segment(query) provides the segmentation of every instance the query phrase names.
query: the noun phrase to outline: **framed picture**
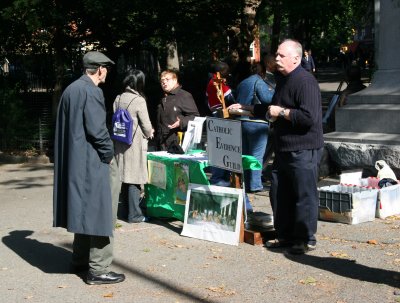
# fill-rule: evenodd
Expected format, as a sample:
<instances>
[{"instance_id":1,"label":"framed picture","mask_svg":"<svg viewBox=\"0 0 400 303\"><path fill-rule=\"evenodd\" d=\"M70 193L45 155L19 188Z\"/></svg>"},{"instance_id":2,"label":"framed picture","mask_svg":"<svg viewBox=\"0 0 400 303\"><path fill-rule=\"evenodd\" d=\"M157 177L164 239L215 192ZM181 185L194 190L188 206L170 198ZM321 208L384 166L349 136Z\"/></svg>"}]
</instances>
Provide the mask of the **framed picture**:
<instances>
[{"instance_id":1,"label":"framed picture","mask_svg":"<svg viewBox=\"0 0 400 303\"><path fill-rule=\"evenodd\" d=\"M238 245L239 241L243 204L243 193L242 189L205 185L194 184L190 183L187 195L183 229L181 235L231 245Z\"/></svg>"},{"instance_id":2,"label":"framed picture","mask_svg":"<svg viewBox=\"0 0 400 303\"><path fill-rule=\"evenodd\" d=\"M178 204L185 205L186 203L187 194L189 182L189 167L187 164L179 163L174 163L175 179L175 204Z\"/></svg>"},{"instance_id":3,"label":"framed picture","mask_svg":"<svg viewBox=\"0 0 400 303\"><path fill-rule=\"evenodd\" d=\"M151 160L148 160L148 166L149 184L151 184L155 186L165 190L166 188L167 183L166 172L166 164Z\"/></svg>"}]
</instances>

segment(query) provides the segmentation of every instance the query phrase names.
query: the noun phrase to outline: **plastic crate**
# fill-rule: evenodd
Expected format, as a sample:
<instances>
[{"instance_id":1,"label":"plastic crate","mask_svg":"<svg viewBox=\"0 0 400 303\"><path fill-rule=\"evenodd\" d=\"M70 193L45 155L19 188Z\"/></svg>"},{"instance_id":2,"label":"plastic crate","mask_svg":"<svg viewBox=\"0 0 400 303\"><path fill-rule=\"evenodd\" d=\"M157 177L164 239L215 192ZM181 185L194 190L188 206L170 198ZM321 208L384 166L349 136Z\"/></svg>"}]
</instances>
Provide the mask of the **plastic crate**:
<instances>
[{"instance_id":1,"label":"plastic crate","mask_svg":"<svg viewBox=\"0 0 400 303\"><path fill-rule=\"evenodd\" d=\"M370 177L366 178L362 178L361 182L363 185L372 187L378 189L378 199L376 207L376 218L381 218L383 219L389 216L396 215L400 214L400 181L397 180L399 184L386 187L379 189L378 186L380 179L376 177Z\"/></svg>"},{"instance_id":2,"label":"plastic crate","mask_svg":"<svg viewBox=\"0 0 400 303\"><path fill-rule=\"evenodd\" d=\"M400 184L386 187L379 189L378 196L378 201L376 209L376 218L385 218L389 216L396 215L400 214Z\"/></svg>"},{"instance_id":3,"label":"plastic crate","mask_svg":"<svg viewBox=\"0 0 400 303\"><path fill-rule=\"evenodd\" d=\"M374 189L365 189L358 187L351 188L357 192L343 192L341 185L333 185L319 188L319 219L329 221L350 224L356 224L364 222L373 221L375 216L377 201L378 190Z\"/></svg>"}]
</instances>

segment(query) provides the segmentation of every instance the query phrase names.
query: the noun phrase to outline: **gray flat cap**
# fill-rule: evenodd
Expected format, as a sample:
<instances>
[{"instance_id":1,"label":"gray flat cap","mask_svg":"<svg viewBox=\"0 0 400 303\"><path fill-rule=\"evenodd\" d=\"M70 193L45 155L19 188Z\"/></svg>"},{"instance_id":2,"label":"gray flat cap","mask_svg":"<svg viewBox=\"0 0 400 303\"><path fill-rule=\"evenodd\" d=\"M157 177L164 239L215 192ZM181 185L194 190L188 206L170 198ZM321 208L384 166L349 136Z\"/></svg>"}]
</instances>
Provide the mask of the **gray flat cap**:
<instances>
[{"instance_id":1,"label":"gray flat cap","mask_svg":"<svg viewBox=\"0 0 400 303\"><path fill-rule=\"evenodd\" d=\"M114 65L116 63L110 59L102 53L97 51L90 51L85 54L83 58L83 66L86 68L96 68L100 66Z\"/></svg>"}]
</instances>

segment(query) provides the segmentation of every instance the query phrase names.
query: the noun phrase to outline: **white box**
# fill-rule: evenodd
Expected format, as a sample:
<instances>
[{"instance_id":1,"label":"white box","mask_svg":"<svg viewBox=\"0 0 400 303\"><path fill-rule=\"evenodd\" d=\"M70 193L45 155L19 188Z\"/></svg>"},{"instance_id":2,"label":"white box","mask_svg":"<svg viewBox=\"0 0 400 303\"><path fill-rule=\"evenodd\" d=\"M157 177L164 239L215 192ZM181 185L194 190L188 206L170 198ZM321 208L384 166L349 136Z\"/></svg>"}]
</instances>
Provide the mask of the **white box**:
<instances>
[{"instance_id":1,"label":"white box","mask_svg":"<svg viewBox=\"0 0 400 303\"><path fill-rule=\"evenodd\" d=\"M349 172L340 174L340 183L343 184L361 185L362 171L355 171L353 172Z\"/></svg>"},{"instance_id":2,"label":"white box","mask_svg":"<svg viewBox=\"0 0 400 303\"><path fill-rule=\"evenodd\" d=\"M374 189L370 190L359 188L360 192L349 193L347 192L341 192L341 185L333 185L319 188L319 219L349 224L356 224L364 222L373 221L375 218L378 190Z\"/></svg>"},{"instance_id":3,"label":"white box","mask_svg":"<svg viewBox=\"0 0 400 303\"><path fill-rule=\"evenodd\" d=\"M378 201L376 209L376 217L384 219L389 216L400 214L400 184L394 185L385 187L379 190L378 195Z\"/></svg>"}]
</instances>

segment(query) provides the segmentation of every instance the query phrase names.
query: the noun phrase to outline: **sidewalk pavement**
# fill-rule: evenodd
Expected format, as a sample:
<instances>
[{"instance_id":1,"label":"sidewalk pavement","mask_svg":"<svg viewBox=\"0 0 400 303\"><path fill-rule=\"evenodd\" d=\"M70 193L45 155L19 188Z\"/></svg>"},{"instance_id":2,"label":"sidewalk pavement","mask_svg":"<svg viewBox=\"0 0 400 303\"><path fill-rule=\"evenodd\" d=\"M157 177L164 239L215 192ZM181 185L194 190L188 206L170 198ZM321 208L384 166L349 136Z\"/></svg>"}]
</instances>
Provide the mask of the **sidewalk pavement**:
<instances>
[{"instance_id":1,"label":"sidewalk pavement","mask_svg":"<svg viewBox=\"0 0 400 303\"><path fill-rule=\"evenodd\" d=\"M234 246L215 243L181 236L182 222L171 220L153 220L149 223L131 224L120 221L121 226L115 233L115 258L112 270L125 273L127 277L125 282L113 285L88 286L80 277L68 273L73 235L60 228L52 228L52 190L53 164L0 164L0 280L0 301L5 303L34 302L64 303L75 302L127 302L131 303L160 302L220 302L224 303L247 302L334 302L338 303L363 302L400 302L400 216L395 216L384 220L378 219L372 222L350 225L318 221L318 249L302 256L291 256L282 250L270 251L261 246L255 246L244 243ZM270 213L268 194L252 195L254 210ZM328 179L321 182L336 182Z\"/></svg>"}]
</instances>

